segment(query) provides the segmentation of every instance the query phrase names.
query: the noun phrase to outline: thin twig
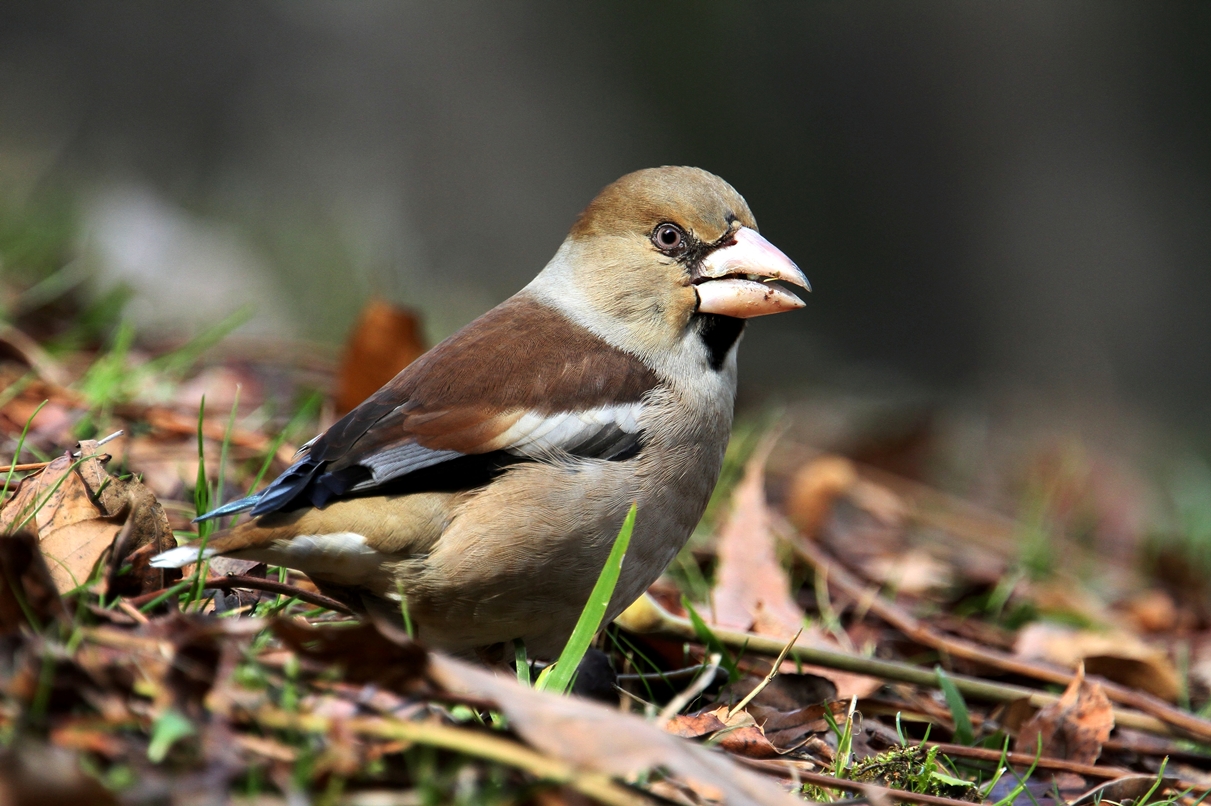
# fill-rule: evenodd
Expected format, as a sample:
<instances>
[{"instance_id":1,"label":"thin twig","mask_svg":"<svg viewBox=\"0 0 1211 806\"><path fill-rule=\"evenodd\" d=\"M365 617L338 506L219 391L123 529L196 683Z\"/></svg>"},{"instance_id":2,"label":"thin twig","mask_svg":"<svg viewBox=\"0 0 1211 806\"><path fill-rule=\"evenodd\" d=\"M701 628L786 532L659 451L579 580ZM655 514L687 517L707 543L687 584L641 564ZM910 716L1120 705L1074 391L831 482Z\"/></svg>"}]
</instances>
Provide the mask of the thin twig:
<instances>
[{"instance_id":1,"label":"thin twig","mask_svg":"<svg viewBox=\"0 0 1211 806\"><path fill-rule=\"evenodd\" d=\"M355 615L352 610L337 600L319 593L278 582L260 578L242 575L230 575L228 576L207 578L203 584L203 589L212 589L227 590L235 588L241 588L265 591L297 598L302 601L347 615ZM136 608L144 605L163 593L161 589L130 598L126 601Z\"/></svg>"},{"instance_id":2,"label":"thin twig","mask_svg":"<svg viewBox=\"0 0 1211 806\"><path fill-rule=\"evenodd\" d=\"M1139 741L1133 741L1125 737L1110 739L1102 744L1103 752L1128 753L1158 758L1168 756L1173 761L1206 767L1211 764L1211 756L1186 749L1173 742L1160 742L1156 743Z\"/></svg>"},{"instance_id":3,"label":"thin twig","mask_svg":"<svg viewBox=\"0 0 1211 806\"><path fill-rule=\"evenodd\" d=\"M776 676L782 663L791 649L802 635L803 629L802 626L796 633L785 645L772 665L770 670L760 683L733 707L728 712L726 721L729 721L746 706L768 686Z\"/></svg>"},{"instance_id":4,"label":"thin twig","mask_svg":"<svg viewBox=\"0 0 1211 806\"><path fill-rule=\"evenodd\" d=\"M825 576L833 587L853 599L867 604L868 610L914 641L950 656L978 663L1009 673L1063 686L1069 686L1075 677L1072 672L1020 659L966 640L945 635L920 621L890 601L878 595L869 596L869 588L822 550L818 545L798 532L788 522L781 522L780 531L800 556ZM1111 701L1137 709L1170 726L1190 738L1202 741L1211 741L1211 721L1181 710L1151 695L1119 685L1103 678L1096 678Z\"/></svg>"},{"instance_id":5,"label":"thin twig","mask_svg":"<svg viewBox=\"0 0 1211 806\"><path fill-rule=\"evenodd\" d=\"M1126 776L1139 775L1134 771L1117 767L1083 764L1067 760L1036 756L1032 754L1012 752L1003 753L999 750L938 742L924 742L927 747L937 747L941 753L951 756L996 762L1005 761L1011 764L1026 767L1035 766L1040 769L1068 772L1083 776L1112 780ZM1202 786L1191 782L1178 780L1175 785L1180 789L1197 788Z\"/></svg>"},{"instance_id":6,"label":"thin twig","mask_svg":"<svg viewBox=\"0 0 1211 806\"><path fill-rule=\"evenodd\" d=\"M656 720L656 724L662 728L686 706L702 693L714 680L722 658L721 654L715 653L710 656L708 664L701 675L689 686L671 699L661 711Z\"/></svg>"},{"instance_id":7,"label":"thin twig","mask_svg":"<svg viewBox=\"0 0 1211 806\"><path fill-rule=\"evenodd\" d=\"M127 600L121 598L116 605L120 610L140 624L147 624L151 621L141 612Z\"/></svg>"},{"instance_id":8,"label":"thin twig","mask_svg":"<svg viewBox=\"0 0 1211 806\"><path fill-rule=\"evenodd\" d=\"M39 470L43 469L48 466L51 462L35 462L33 463L18 464L0 467L0 473L23 472Z\"/></svg>"}]
</instances>

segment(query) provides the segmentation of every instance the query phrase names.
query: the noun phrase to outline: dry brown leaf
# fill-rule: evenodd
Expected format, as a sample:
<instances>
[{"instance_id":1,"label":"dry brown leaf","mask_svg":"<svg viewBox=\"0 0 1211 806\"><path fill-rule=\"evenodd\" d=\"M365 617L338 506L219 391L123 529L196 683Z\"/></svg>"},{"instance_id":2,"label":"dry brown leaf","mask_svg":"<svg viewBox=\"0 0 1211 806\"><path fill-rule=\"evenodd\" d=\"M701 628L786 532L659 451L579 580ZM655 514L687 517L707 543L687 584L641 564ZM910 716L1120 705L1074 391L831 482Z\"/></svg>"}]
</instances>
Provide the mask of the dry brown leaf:
<instances>
[{"instance_id":1,"label":"dry brown leaf","mask_svg":"<svg viewBox=\"0 0 1211 806\"><path fill-rule=\"evenodd\" d=\"M1030 659L1045 660L1067 668L1075 668L1083 662L1088 674L1095 674L1129 687L1141 689L1170 702L1176 701L1181 685L1179 675L1164 650L1149 645L1133 634L1121 631L1103 632L1084 630L1037 621L1022 629L1015 644L1015 655Z\"/></svg>"},{"instance_id":2,"label":"dry brown leaf","mask_svg":"<svg viewBox=\"0 0 1211 806\"><path fill-rule=\"evenodd\" d=\"M804 612L790 595L790 581L776 554L776 540L771 527L771 514L764 495L764 465L773 441L767 440L748 461L744 475L733 494L732 511L720 534L717 545L716 585L712 593L714 623L718 626L788 639L795 635L804 624ZM866 696L881 687L881 682L869 677L839 671L799 665L792 661L783 663L783 670L802 670L834 682L840 697ZM798 644L836 649L838 645L819 630L808 627L801 636Z\"/></svg>"},{"instance_id":3,"label":"dry brown leaf","mask_svg":"<svg viewBox=\"0 0 1211 806\"><path fill-rule=\"evenodd\" d=\"M814 705L788 712L751 704L747 708L755 723L759 726L770 743L782 753L788 752L800 746L814 734L825 733L831 729L825 714L827 709L833 716L836 724L841 725L845 723L849 703L844 701L836 701L827 705L821 704Z\"/></svg>"},{"instance_id":4,"label":"dry brown leaf","mask_svg":"<svg viewBox=\"0 0 1211 806\"><path fill-rule=\"evenodd\" d=\"M1017 752L1035 754L1039 747L1043 756L1090 764L1095 763L1114 726L1112 705L1099 684L1086 681L1083 668L1078 668L1077 674L1058 702L1045 707L1024 725L1016 741Z\"/></svg>"},{"instance_id":5,"label":"dry brown leaf","mask_svg":"<svg viewBox=\"0 0 1211 806\"><path fill-rule=\"evenodd\" d=\"M335 400L337 413L342 414L351 410L389 381L401 370L426 351L419 321L415 313L398 307L380 299L371 299L363 309L357 323L346 344L338 373Z\"/></svg>"},{"instance_id":6,"label":"dry brown leaf","mask_svg":"<svg viewBox=\"0 0 1211 806\"><path fill-rule=\"evenodd\" d=\"M786 638L793 637L803 624L804 614L790 594L790 581L776 555L776 540L771 528L771 517L764 494L764 466L772 443L767 440L748 461L743 478L733 493L731 513L719 536L716 549L718 560L715 587L712 596L714 621L717 626Z\"/></svg>"},{"instance_id":7,"label":"dry brown leaf","mask_svg":"<svg viewBox=\"0 0 1211 806\"><path fill-rule=\"evenodd\" d=\"M770 741L759 726L753 725L744 725L734 728L730 728L719 734L716 740L717 745L730 754L753 759L767 759L779 757L780 751Z\"/></svg>"},{"instance_id":8,"label":"dry brown leaf","mask_svg":"<svg viewBox=\"0 0 1211 806\"><path fill-rule=\"evenodd\" d=\"M106 577L114 593L133 595L164 587L165 573L148 565L149 556L176 546L167 518L153 494L135 479L121 480L108 475L98 457L99 447L96 442L84 441L77 446L82 459L76 460L69 453L55 459L42 472L23 480L15 495L0 508L0 535L22 528L35 532L52 577L61 594L86 583L105 551L113 545L110 574ZM117 572L130 560L131 569L123 575Z\"/></svg>"},{"instance_id":9,"label":"dry brown leaf","mask_svg":"<svg viewBox=\"0 0 1211 806\"><path fill-rule=\"evenodd\" d=\"M1095 806L1102 803L1124 803L1137 801L1146 794L1153 792L1159 800L1172 788L1178 785L1178 779L1171 776L1162 777L1158 787L1158 776L1153 774L1142 774L1140 775L1127 775L1101 784L1092 788L1070 802L1070 806Z\"/></svg>"},{"instance_id":10,"label":"dry brown leaf","mask_svg":"<svg viewBox=\"0 0 1211 806\"><path fill-rule=\"evenodd\" d=\"M1172 597L1163 590L1153 589L1138 593L1125 602L1123 608L1127 616L1140 631L1158 633L1170 631L1178 625L1179 611Z\"/></svg>"},{"instance_id":11,"label":"dry brown leaf","mask_svg":"<svg viewBox=\"0 0 1211 806\"><path fill-rule=\"evenodd\" d=\"M51 621L66 614L63 605L40 550L36 536L27 530L0 537L0 578L6 583L0 586L0 635L12 635L28 625L38 631Z\"/></svg>"},{"instance_id":12,"label":"dry brown leaf","mask_svg":"<svg viewBox=\"0 0 1211 806\"><path fill-rule=\"evenodd\" d=\"M363 623L357 626L340 630L313 628L291 620L279 619L272 624L274 631L286 646L297 652L301 660L312 660L320 668L343 667L345 680L361 684L371 683L389 690L406 693L414 690L420 685L426 666L426 652L420 645L409 641L398 643L388 640L373 624Z\"/></svg>"},{"instance_id":13,"label":"dry brown leaf","mask_svg":"<svg viewBox=\"0 0 1211 806\"><path fill-rule=\"evenodd\" d=\"M94 503L84 482L72 467L74 461L69 454L54 460L44 471L23 481L17 492L0 511L0 532L6 533L19 528L27 528L36 533L52 577L61 594L73 589L89 580L97 562L121 530L121 524L110 518Z\"/></svg>"},{"instance_id":14,"label":"dry brown leaf","mask_svg":"<svg viewBox=\"0 0 1211 806\"><path fill-rule=\"evenodd\" d=\"M875 558L864 564L863 569L868 577L889 586L897 592L910 595L920 595L943 587L950 583L954 572L950 565L935 558L925 549L911 549L905 553L894 555L883 555Z\"/></svg>"},{"instance_id":15,"label":"dry brown leaf","mask_svg":"<svg viewBox=\"0 0 1211 806\"><path fill-rule=\"evenodd\" d=\"M807 536L814 538L830 512L835 501L850 490L858 481L857 470L849 459L834 455L826 455L817 458L801 467L792 478L786 504L787 518Z\"/></svg>"},{"instance_id":16,"label":"dry brown leaf","mask_svg":"<svg viewBox=\"0 0 1211 806\"><path fill-rule=\"evenodd\" d=\"M695 714L680 714L667 721L663 728L669 733L688 739L703 737L724 729L726 726L714 711L705 711Z\"/></svg>"},{"instance_id":17,"label":"dry brown leaf","mask_svg":"<svg viewBox=\"0 0 1211 806\"><path fill-rule=\"evenodd\" d=\"M766 737L763 729L757 725L753 717L746 709L733 713L729 707L725 705L717 707L710 712L724 727L711 737L713 743L731 754L748 758L764 759L778 757L779 751Z\"/></svg>"},{"instance_id":18,"label":"dry brown leaf","mask_svg":"<svg viewBox=\"0 0 1211 806\"><path fill-rule=\"evenodd\" d=\"M626 778L654 768L662 768L697 791L729 804L751 804L785 806L801 802L769 780L740 767L723 754L712 752L663 731L637 717L579 698L551 696L522 687L513 679L495 675L460 661L436 654L430 657L429 677L447 691L496 701L512 727L534 749L583 769Z\"/></svg>"}]
</instances>

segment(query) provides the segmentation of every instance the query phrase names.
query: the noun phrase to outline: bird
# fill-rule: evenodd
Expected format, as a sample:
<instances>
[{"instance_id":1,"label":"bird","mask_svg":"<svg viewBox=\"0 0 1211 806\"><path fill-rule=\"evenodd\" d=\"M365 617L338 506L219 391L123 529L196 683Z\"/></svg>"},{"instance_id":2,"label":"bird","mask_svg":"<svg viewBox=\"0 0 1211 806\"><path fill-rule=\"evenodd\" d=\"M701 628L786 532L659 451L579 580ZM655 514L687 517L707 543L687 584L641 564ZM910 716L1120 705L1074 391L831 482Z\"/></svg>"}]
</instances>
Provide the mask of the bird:
<instances>
[{"instance_id":1,"label":"bird","mask_svg":"<svg viewBox=\"0 0 1211 806\"><path fill-rule=\"evenodd\" d=\"M737 380L737 347L748 319L803 308L804 302L779 282L811 291L808 280L794 262L762 236L746 200L724 180L700 168L668 166L631 172L605 187L579 215L551 261L520 291L428 351L370 397L302 448L298 460L262 491L216 509L204 518L248 512L250 518L199 543L185 544L153 557L154 568L178 568L213 556L230 556L298 569L326 593L362 613L407 613L417 639L431 647L468 657L521 640L531 658L556 658L573 630L632 504L636 511L631 541L603 623L613 620L664 572L697 526L719 477L732 426Z\"/></svg>"}]
</instances>

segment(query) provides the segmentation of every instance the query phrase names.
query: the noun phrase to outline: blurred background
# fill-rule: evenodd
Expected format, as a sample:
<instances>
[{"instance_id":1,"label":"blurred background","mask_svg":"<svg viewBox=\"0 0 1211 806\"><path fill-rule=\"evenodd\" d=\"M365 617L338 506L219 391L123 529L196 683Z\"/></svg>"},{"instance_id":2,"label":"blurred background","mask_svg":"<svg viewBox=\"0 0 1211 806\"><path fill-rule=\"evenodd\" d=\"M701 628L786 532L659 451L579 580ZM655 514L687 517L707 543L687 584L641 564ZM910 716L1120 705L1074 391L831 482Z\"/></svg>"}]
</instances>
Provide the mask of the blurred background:
<instances>
[{"instance_id":1,"label":"blurred background","mask_svg":"<svg viewBox=\"0 0 1211 806\"><path fill-rule=\"evenodd\" d=\"M122 286L133 291L126 309L142 332L193 332L252 302L251 333L338 344L372 293L421 311L430 342L444 337L526 283L553 253L576 214L602 186L631 169L689 163L719 173L747 197L766 235L802 266L814 285L806 311L754 323L741 353L742 403L805 406L822 395L914 413L897 420L907 439L948 410L952 433L989 441L990 423L1040 423L1116 449L1162 444L1194 462L1210 443L1206 417L1211 376L1211 3L1100 2L514 3L279 2L127 3L7 2L0 11L0 255L24 292L5 301L9 318L38 304L48 276L100 298ZM827 442L828 417L807 420Z\"/></svg>"}]
</instances>

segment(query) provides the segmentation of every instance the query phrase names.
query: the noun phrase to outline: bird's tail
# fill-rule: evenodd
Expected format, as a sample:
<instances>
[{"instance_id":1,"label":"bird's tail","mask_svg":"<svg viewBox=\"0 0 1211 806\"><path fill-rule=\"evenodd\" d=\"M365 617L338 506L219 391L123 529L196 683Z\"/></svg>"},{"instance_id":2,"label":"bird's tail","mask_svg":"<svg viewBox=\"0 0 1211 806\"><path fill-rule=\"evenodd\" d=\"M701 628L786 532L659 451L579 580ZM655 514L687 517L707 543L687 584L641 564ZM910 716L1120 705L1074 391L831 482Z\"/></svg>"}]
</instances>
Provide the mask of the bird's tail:
<instances>
[{"instance_id":1,"label":"bird's tail","mask_svg":"<svg viewBox=\"0 0 1211 806\"><path fill-rule=\"evenodd\" d=\"M195 518L192 522L196 523L219 517L231 515L251 509L257 505L261 499L263 492L259 492L250 496L230 502L214 509Z\"/></svg>"}]
</instances>

